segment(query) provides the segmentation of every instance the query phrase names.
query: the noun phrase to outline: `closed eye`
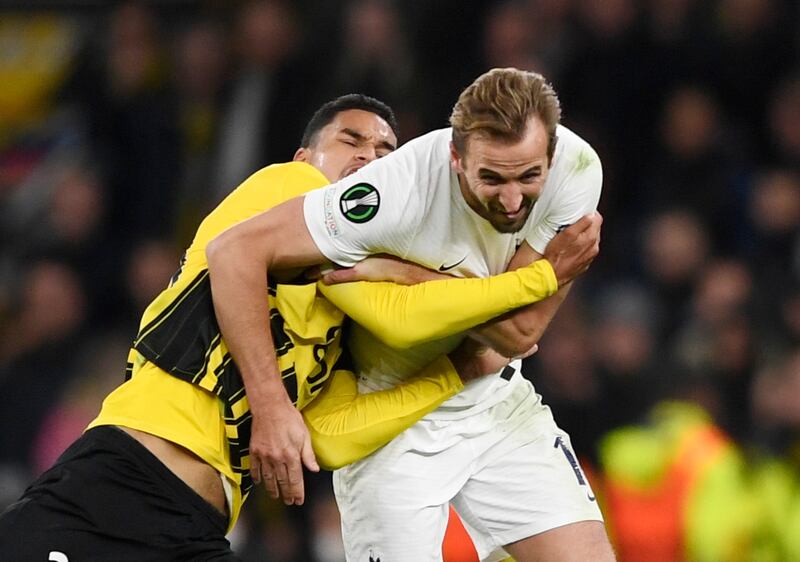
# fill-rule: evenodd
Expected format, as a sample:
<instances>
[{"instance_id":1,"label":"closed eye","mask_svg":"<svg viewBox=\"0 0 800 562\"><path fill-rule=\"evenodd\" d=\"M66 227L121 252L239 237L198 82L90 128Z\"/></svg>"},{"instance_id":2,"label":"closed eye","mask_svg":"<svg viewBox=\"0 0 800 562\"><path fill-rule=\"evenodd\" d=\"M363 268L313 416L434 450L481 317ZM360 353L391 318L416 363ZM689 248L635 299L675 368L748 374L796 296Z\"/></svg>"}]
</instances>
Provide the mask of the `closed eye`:
<instances>
[{"instance_id":1,"label":"closed eye","mask_svg":"<svg viewBox=\"0 0 800 562\"><path fill-rule=\"evenodd\" d=\"M480 174L479 176L480 180L489 185L497 185L506 181L502 177L492 174Z\"/></svg>"}]
</instances>

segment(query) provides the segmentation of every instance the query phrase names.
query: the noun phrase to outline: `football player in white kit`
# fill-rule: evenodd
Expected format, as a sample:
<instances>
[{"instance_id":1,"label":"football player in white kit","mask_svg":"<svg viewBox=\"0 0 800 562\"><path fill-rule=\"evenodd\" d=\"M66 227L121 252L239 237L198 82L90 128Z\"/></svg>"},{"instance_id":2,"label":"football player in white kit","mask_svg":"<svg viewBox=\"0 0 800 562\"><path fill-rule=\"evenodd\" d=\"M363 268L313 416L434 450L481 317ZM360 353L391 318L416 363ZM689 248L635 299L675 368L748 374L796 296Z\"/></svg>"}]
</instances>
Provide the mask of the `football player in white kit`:
<instances>
[{"instance_id":1,"label":"football player in white kit","mask_svg":"<svg viewBox=\"0 0 800 562\"><path fill-rule=\"evenodd\" d=\"M263 271L329 262L348 267L373 254L388 253L432 270L465 276L488 276L538 260L557 230L595 212L603 182L600 160L589 144L559 124L560 108L555 92L539 74L513 69L494 69L480 77L462 93L451 115L451 128L425 134L338 182L230 228L209 246L209 267L218 320L240 369L274 377L269 355L268 325L259 317L258 301L267 289ZM513 362L496 376L477 380L376 453L333 474L348 560L389 562L439 560L450 501L462 517L483 560L498 560L510 553L518 560L605 561L614 560L595 497L570 447L569 437L556 426L548 408L520 372L519 362ZM363 393L394 385L458 343L457 337L403 350L390 348L356 325L348 342ZM552 297L473 331L470 335L510 357L524 353L536 343L568 292L568 285ZM304 447L297 441L274 444L279 452L268 469L279 484L298 477L287 450ZM346 312L348 303L333 301Z\"/></svg>"}]
</instances>

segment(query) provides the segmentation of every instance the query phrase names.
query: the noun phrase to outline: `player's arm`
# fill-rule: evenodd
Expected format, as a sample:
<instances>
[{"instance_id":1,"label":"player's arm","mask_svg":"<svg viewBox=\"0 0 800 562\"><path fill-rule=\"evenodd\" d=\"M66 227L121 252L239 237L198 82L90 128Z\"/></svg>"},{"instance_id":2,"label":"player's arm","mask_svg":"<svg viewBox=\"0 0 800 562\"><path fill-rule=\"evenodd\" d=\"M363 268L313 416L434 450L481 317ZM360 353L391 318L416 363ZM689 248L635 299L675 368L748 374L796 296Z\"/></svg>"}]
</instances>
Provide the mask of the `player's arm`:
<instances>
[{"instance_id":1,"label":"player's arm","mask_svg":"<svg viewBox=\"0 0 800 562\"><path fill-rule=\"evenodd\" d=\"M560 288L557 293L546 299L519 309L470 330L470 336L494 349L503 355L510 357L518 356L537 343L569 292L572 283L568 283ZM509 266L512 270L542 257L525 242L518 250Z\"/></svg>"},{"instance_id":2,"label":"player's arm","mask_svg":"<svg viewBox=\"0 0 800 562\"><path fill-rule=\"evenodd\" d=\"M558 290L558 281L549 261L542 259L512 272L489 278L456 279L451 277L413 285L401 285L389 282L363 282L332 285L318 284L322 294L354 320L390 346L404 348L459 333L516 308L547 298Z\"/></svg>"},{"instance_id":3,"label":"player's arm","mask_svg":"<svg viewBox=\"0 0 800 562\"><path fill-rule=\"evenodd\" d=\"M402 348L465 331L511 310L546 299L586 269L596 254L599 240L599 218L590 217L581 220L556 236L547 247L544 258L535 260L511 272L483 279L458 279L396 259L370 258L352 268L339 270L325 276L325 281L338 283L355 279L378 280L387 279L394 283L346 283L331 285L320 284L320 290L329 300L387 344ZM502 324L496 331L499 337L507 337L514 325ZM420 283L409 287L395 284Z\"/></svg>"},{"instance_id":4,"label":"player's arm","mask_svg":"<svg viewBox=\"0 0 800 562\"><path fill-rule=\"evenodd\" d=\"M448 356L441 356L412 378L392 388L367 394L359 394L355 374L346 370L335 370L320 393L302 412L310 431L313 446L320 464L327 469L333 470L365 457L384 445L463 388L464 383L477 377L496 372L509 361L496 353L479 348L472 340L466 340Z\"/></svg>"},{"instance_id":5,"label":"player's arm","mask_svg":"<svg viewBox=\"0 0 800 562\"><path fill-rule=\"evenodd\" d=\"M206 251L216 318L228 348L241 372L253 418L253 433L250 446L251 474L255 482L260 482L263 476L267 490L276 498L279 492L287 504L303 502L304 496L301 461L311 470L317 469L307 429L299 412L293 407L281 380L269 325L269 314L267 297L267 277L276 270L307 266L324 261L305 226L302 198L295 198L227 229L208 244Z\"/></svg>"}]
</instances>

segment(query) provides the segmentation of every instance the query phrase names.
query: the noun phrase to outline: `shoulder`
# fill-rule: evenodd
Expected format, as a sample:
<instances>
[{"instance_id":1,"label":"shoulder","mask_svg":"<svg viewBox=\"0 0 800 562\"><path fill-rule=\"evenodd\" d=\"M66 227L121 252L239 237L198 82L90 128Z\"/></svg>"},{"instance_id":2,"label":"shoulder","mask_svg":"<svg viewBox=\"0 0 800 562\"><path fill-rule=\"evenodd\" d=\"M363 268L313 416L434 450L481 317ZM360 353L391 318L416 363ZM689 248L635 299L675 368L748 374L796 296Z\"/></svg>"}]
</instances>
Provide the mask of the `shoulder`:
<instances>
[{"instance_id":1,"label":"shoulder","mask_svg":"<svg viewBox=\"0 0 800 562\"><path fill-rule=\"evenodd\" d=\"M440 129L425 134L408 141L392 153L369 164L364 170L372 170L376 172L384 170L391 170L399 172L401 176L407 178L413 175L419 182L435 176L435 172L443 166L449 166L449 145L451 136L450 129Z\"/></svg>"},{"instance_id":2,"label":"shoulder","mask_svg":"<svg viewBox=\"0 0 800 562\"><path fill-rule=\"evenodd\" d=\"M447 192L445 188L449 183L449 129L443 129L420 136L403 145L394 152L373 162L327 189L333 193L340 194L350 194L354 188L358 188L356 195L365 189L376 192L381 200L381 206L388 205L394 214L401 213L406 216L415 209L425 208L430 198L437 193Z\"/></svg>"},{"instance_id":3,"label":"shoulder","mask_svg":"<svg viewBox=\"0 0 800 562\"><path fill-rule=\"evenodd\" d=\"M325 185L329 182L321 172L309 164L302 162L288 162L268 166L259 170L250 176L239 188L245 190L268 190L273 194L280 193L281 198L287 199Z\"/></svg>"},{"instance_id":4,"label":"shoulder","mask_svg":"<svg viewBox=\"0 0 800 562\"><path fill-rule=\"evenodd\" d=\"M589 168L601 166L600 157L592 146L588 142L573 131L560 124L557 129L557 135L558 139L553 162L553 171L557 171L563 173L578 173Z\"/></svg>"}]
</instances>

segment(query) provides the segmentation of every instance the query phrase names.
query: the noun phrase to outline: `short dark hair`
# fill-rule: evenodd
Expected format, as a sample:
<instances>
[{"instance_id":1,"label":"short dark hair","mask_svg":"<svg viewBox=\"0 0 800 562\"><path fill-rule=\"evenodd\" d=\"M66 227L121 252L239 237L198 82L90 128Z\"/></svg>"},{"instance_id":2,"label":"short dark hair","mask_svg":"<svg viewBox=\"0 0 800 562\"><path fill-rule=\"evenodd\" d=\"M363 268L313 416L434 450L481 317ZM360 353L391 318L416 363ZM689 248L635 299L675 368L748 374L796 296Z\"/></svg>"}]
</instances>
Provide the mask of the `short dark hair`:
<instances>
[{"instance_id":1,"label":"short dark hair","mask_svg":"<svg viewBox=\"0 0 800 562\"><path fill-rule=\"evenodd\" d=\"M363 110L374 114L380 117L391 127L395 135L399 139L399 129L396 117L392 109L384 103L372 97L361 94L348 94L336 98L322 105L314 114L305 128L301 141L301 148L308 148L316 142L316 138L321 129L330 124L339 113L348 110Z\"/></svg>"}]
</instances>

